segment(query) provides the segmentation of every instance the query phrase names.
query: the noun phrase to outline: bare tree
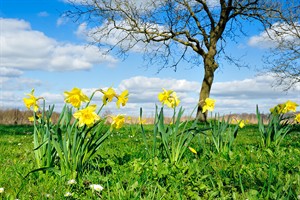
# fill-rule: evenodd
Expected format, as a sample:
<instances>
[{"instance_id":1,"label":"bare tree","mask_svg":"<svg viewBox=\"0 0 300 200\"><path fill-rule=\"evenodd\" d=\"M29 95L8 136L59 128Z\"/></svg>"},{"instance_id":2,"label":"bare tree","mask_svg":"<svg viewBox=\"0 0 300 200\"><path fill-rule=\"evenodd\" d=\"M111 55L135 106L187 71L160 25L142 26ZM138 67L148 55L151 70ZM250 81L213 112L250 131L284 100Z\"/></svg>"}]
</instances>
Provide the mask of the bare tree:
<instances>
[{"instance_id":1,"label":"bare tree","mask_svg":"<svg viewBox=\"0 0 300 200\"><path fill-rule=\"evenodd\" d=\"M225 56L225 46L227 40L235 40L236 34L243 33L242 25L242 21L257 21L261 23L266 30L271 25L280 17L282 5L280 1L264 0L70 0L76 8L66 13L67 15L89 23L89 26L95 27L89 31L89 35L93 38L93 42L120 54L125 56L128 51L143 51L150 64L156 63L163 67L172 67L176 68L180 62L184 60L196 65L204 64L204 76L200 93L197 115L201 121L205 121L208 113L202 113L202 108L204 104L204 100L209 97L214 78L214 73L219 68L218 58L221 54ZM226 56L232 61L232 57Z\"/></svg>"},{"instance_id":2,"label":"bare tree","mask_svg":"<svg viewBox=\"0 0 300 200\"><path fill-rule=\"evenodd\" d=\"M298 83L300 83L300 3L296 4L292 1L290 1L290 6L282 12L279 19L277 23L273 24L268 30L267 29L269 38L272 41L273 45L264 60L267 65L264 69L264 72L270 72L276 79L276 86L283 86L283 90L288 90L292 88Z\"/></svg>"}]
</instances>

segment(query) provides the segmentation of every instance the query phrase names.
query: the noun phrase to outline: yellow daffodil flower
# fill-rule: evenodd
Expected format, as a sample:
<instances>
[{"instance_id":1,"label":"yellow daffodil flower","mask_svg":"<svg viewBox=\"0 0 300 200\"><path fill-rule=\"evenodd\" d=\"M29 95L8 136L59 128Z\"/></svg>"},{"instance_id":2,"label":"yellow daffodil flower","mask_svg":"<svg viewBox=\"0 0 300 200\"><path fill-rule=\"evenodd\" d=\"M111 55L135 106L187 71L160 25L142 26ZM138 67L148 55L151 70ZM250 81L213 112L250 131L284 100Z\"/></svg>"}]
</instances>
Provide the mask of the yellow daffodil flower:
<instances>
[{"instance_id":1,"label":"yellow daffodil flower","mask_svg":"<svg viewBox=\"0 0 300 200\"><path fill-rule=\"evenodd\" d=\"M112 128L120 129L123 125L125 123L125 119L124 115L118 115L114 117L112 117L113 121L111 125Z\"/></svg>"},{"instance_id":2,"label":"yellow daffodil flower","mask_svg":"<svg viewBox=\"0 0 300 200\"><path fill-rule=\"evenodd\" d=\"M163 92L159 93L158 96L159 101L164 104L168 99L173 92L172 90L165 90L163 87Z\"/></svg>"},{"instance_id":3,"label":"yellow daffodil flower","mask_svg":"<svg viewBox=\"0 0 300 200\"><path fill-rule=\"evenodd\" d=\"M244 126L249 123L249 120L245 120L241 119L243 120L238 120L234 118L231 122L233 124L238 124L240 128L246 127Z\"/></svg>"},{"instance_id":4,"label":"yellow daffodil flower","mask_svg":"<svg viewBox=\"0 0 300 200\"><path fill-rule=\"evenodd\" d=\"M159 93L158 96L159 101L163 104L166 104L168 107L173 108L177 107L179 105L180 101L177 96L175 92L172 90L165 90L163 87L163 92Z\"/></svg>"},{"instance_id":5,"label":"yellow daffodil flower","mask_svg":"<svg viewBox=\"0 0 300 200\"><path fill-rule=\"evenodd\" d=\"M295 116L295 121L298 123L300 123L300 113Z\"/></svg>"},{"instance_id":6,"label":"yellow daffodil flower","mask_svg":"<svg viewBox=\"0 0 300 200\"><path fill-rule=\"evenodd\" d=\"M119 107L120 109L120 104L122 104L122 106L125 106L128 100L128 94L129 96L128 91L129 90L124 90L118 97L117 95L117 99L118 99L116 103L118 109Z\"/></svg>"},{"instance_id":7,"label":"yellow daffodil flower","mask_svg":"<svg viewBox=\"0 0 300 200\"><path fill-rule=\"evenodd\" d=\"M215 100L210 98L206 98L205 101L205 103L202 109L202 113L206 112L207 110L212 111L214 110L215 104Z\"/></svg>"},{"instance_id":8,"label":"yellow daffodil flower","mask_svg":"<svg viewBox=\"0 0 300 200\"><path fill-rule=\"evenodd\" d=\"M296 112L296 107L299 106L298 104L289 100L285 103L285 108L283 109L287 112L284 113L288 112L293 111L291 112Z\"/></svg>"},{"instance_id":9,"label":"yellow daffodil flower","mask_svg":"<svg viewBox=\"0 0 300 200\"><path fill-rule=\"evenodd\" d=\"M107 89L107 91L102 90L100 91L104 94L103 97L103 104L105 105L108 103L106 102L111 102L113 98L113 97L117 97L117 95L115 91L112 87L111 87Z\"/></svg>"},{"instance_id":10,"label":"yellow daffodil flower","mask_svg":"<svg viewBox=\"0 0 300 200\"><path fill-rule=\"evenodd\" d=\"M171 108L174 108L178 106L180 102L180 101L177 96L175 92L171 93L173 94L168 98L168 101L166 101L166 105Z\"/></svg>"},{"instance_id":11,"label":"yellow daffodil flower","mask_svg":"<svg viewBox=\"0 0 300 200\"><path fill-rule=\"evenodd\" d=\"M242 128L245 126L245 121L243 120L242 119L239 123L239 127Z\"/></svg>"},{"instance_id":12,"label":"yellow daffodil flower","mask_svg":"<svg viewBox=\"0 0 300 200\"><path fill-rule=\"evenodd\" d=\"M36 98L34 95L34 90L33 88L30 94L28 94L26 95L30 97L28 98L23 98L24 103L27 108L29 109L33 108L34 112L37 112L39 108L38 104L37 103L39 99L42 99L40 98Z\"/></svg>"},{"instance_id":13,"label":"yellow daffodil flower","mask_svg":"<svg viewBox=\"0 0 300 200\"><path fill-rule=\"evenodd\" d=\"M192 152L192 153L197 154L197 152L194 148L190 147L187 148Z\"/></svg>"},{"instance_id":14,"label":"yellow daffodil flower","mask_svg":"<svg viewBox=\"0 0 300 200\"><path fill-rule=\"evenodd\" d=\"M96 121L100 120L100 117L95 113L96 107L96 105L90 105L84 109L80 110L73 114L74 118L78 119L79 121L79 127L81 127L85 125L89 126L89 127L93 125Z\"/></svg>"},{"instance_id":15,"label":"yellow daffodil flower","mask_svg":"<svg viewBox=\"0 0 300 200\"><path fill-rule=\"evenodd\" d=\"M88 102L89 100L89 98L80 90L82 89L77 88L73 88L70 92L66 91L64 93L65 97L65 101L66 103L70 103L72 105L76 108L80 108L81 104L81 102Z\"/></svg>"}]
</instances>

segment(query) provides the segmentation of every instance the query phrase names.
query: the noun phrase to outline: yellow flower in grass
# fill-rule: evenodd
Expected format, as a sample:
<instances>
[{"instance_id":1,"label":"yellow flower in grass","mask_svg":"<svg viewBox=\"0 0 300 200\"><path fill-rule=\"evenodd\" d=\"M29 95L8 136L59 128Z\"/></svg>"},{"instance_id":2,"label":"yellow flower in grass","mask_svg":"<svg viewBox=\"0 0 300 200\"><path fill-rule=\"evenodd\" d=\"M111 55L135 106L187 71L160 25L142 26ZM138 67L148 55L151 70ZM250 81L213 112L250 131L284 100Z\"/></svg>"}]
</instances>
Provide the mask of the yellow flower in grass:
<instances>
[{"instance_id":1,"label":"yellow flower in grass","mask_svg":"<svg viewBox=\"0 0 300 200\"><path fill-rule=\"evenodd\" d=\"M40 98L36 98L34 95L34 89L32 89L31 93L30 93L26 95L30 98L23 98L24 103L27 108L29 109L33 108L34 112L37 112L39 108L38 104L37 104L39 99L42 99Z\"/></svg>"},{"instance_id":2,"label":"yellow flower in grass","mask_svg":"<svg viewBox=\"0 0 300 200\"><path fill-rule=\"evenodd\" d=\"M34 116L30 116L32 117L28 117L29 122L34 122Z\"/></svg>"},{"instance_id":3,"label":"yellow flower in grass","mask_svg":"<svg viewBox=\"0 0 300 200\"><path fill-rule=\"evenodd\" d=\"M96 107L96 105L90 105L88 107L78 111L73 114L74 118L78 119L79 121L79 127L81 127L85 125L89 126L89 127L93 125L96 121L100 120L100 117L95 113Z\"/></svg>"},{"instance_id":4,"label":"yellow flower in grass","mask_svg":"<svg viewBox=\"0 0 300 200\"><path fill-rule=\"evenodd\" d=\"M117 97L117 95L115 91L112 87L111 87L107 89L107 91L102 90L100 91L104 94L103 97L103 104L105 105L108 103L106 102L111 102L113 98L113 97Z\"/></svg>"},{"instance_id":5,"label":"yellow flower in grass","mask_svg":"<svg viewBox=\"0 0 300 200\"><path fill-rule=\"evenodd\" d=\"M128 100L128 97L129 93L128 95L128 90L124 90L121 94L117 96L117 100L118 99L116 103L118 109L119 107L120 109L120 104L122 104L122 106L125 106Z\"/></svg>"},{"instance_id":6,"label":"yellow flower in grass","mask_svg":"<svg viewBox=\"0 0 300 200\"><path fill-rule=\"evenodd\" d=\"M244 119L240 120L234 119L231 121L233 124L238 124L240 128L246 127L244 126L249 123L249 120L242 120Z\"/></svg>"},{"instance_id":7,"label":"yellow flower in grass","mask_svg":"<svg viewBox=\"0 0 300 200\"><path fill-rule=\"evenodd\" d=\"M123 125L125 123L125 119L124 115L118 115L114 117L112 117L113 121L111 125L112 128L120 129Z\"/></svg>"},{"instance_id":8,"label":"yellow flower in grass","mask_svg":"<svg viewBox=\"0 0 300 200\"><path fill-rule=\"evenodd\" d=\"M192 152L192 153L197 154L197 152L194 148L190 147L187 148Z\"/></svg>"},{"instance_id":9,"label":"yellow flower in grass","mask_svg":"<svg viewBox=\"0 0 300 200\"><path fill-rule=\"evenodd\" d=\"M141 125L146 123L146 119L142 119L140 116L138 119L139 124L141 124Z\"/></svg>"},{"instance_id":10,"label":"yellow flower in grass","mask_svg":"<svg viewBox=\"0 0 300 200\"><path fill-rule=\"evenodd\" d=\"M172 90L165 90L163 87L163 92L159 93L158 96L159 101L163 104L166 104L168 107L173 108L177 107L179 105L180 101L177 96L175 92Z\"/></svg>"},{"instance_id":11,"label":"yellow flower in grass","mask_svg":"<svg viewBox=\"0 0 300 200\"><path fill-rule=\"evenodd\" d=\"M81 104L81 102L88 102L89 100L89 98L80 90L82 89L77 88L73 88L72 90L68 92L69 91L65 91L64 93L65 97L65 101L66 103L70 103L72 105L76 108L80 108Z\"/></svg>"},{"instance_id":12,"label":"yellow flower in grass","mask_svg":"<svg viewBox=\"0 0 300 200\"><path fill-rule=\"evenodd\" d=\"M243 120L242 119L239 123L239 127L242 128L245 126L245 121Z\"/></svg>"},{"instance_id":13,"label":"yellow flower in grass","mask_svg":"<svg viewBox=\"0 0 300 200\"><path fill-rule=\"evenodd\" d=\"M202 109L202 113L206 112L207 110L212 111L214 110L215 104L215 100L210 98L206 98L205 101L205 103Z\"/></svg>"},{"instance_id":14,"label":"yellow flower in grass","mask_svg":"<svg viewBox=\"0 0 300 200\"><path fill-rule=\"evenodd\" d=\"M295 121L298 123L300 123L300 113L295 116Z\"/></svg>"}]
</instances>

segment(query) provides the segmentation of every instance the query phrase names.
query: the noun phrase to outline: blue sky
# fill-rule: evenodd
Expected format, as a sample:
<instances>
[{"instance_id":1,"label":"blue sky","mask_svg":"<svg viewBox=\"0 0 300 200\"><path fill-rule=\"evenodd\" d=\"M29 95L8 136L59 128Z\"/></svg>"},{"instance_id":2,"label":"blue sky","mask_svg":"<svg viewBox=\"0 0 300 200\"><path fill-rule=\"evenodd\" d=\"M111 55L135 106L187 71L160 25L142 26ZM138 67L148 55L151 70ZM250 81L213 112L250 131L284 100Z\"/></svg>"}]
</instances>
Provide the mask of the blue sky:
<instances>
[{"instance_id":1,"label":"blue sky","mask_svg":"<svg viewBox=\"0 0 300 200\"><path fill-rule=\"evenodd\" d=\"M157 94L164 88L176 91L181 100L181 104L189 112L194 108L197 102L203 76L202 66L192 68L188 63L181 63L175 73L173 69L165 69L157 73L160 66L150 66L146 67L141 54L131 52L126 60L122 60L114 54L103 56L95 46L87 46L87 40L82 34L82 24L72 22L63 17L63 13L71 6L61 0L1 0L0 5L0 85L0 109L13 108L25 109L22 98L34 88L37 96L42 96L46 98L48 104L56 104L58 109L63 105L63 92L74 87L82 88L89 95L95 88L106 88L112 86L119 92L125 89L129 90L130 95L127 107L117 110L114 104L110 104L107 109L114 113L125 113L129 115L138 115L140 106L144 108L146 115L152 116L156 102L158 105ZM284 92L279 88L271 87L274 80L270 75L257 76L256 69L263 65L261 61L262 56L270 42L262 38L263 34L255 25L243 24L249 36L239 38L237 43L228 41L227 49L230 54L239 56L244 55L243 60L249 64L250 68L237 68L223 60L219 60L220 66L215 75L215 81L211 93L211 97L217 100L216 107L216 112L225 113L254 113L256 104L259 104L262 111L266 112L277 103L281 103L289 99L300 103L300 85L296 86L294 91ZM95 98L97 104L101 98L101 94Z\"/></svg>"}]
</instances>

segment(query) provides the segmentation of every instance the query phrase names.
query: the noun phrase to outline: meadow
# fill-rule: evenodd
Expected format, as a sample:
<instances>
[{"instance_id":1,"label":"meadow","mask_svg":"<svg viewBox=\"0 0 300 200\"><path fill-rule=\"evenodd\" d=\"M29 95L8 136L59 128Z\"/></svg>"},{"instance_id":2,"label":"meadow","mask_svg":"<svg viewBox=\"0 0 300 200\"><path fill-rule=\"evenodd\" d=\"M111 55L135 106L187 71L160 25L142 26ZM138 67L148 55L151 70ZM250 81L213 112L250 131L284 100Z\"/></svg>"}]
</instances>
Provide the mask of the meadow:
<instances>
[{"instance_id":1,"label":"meadow","mask_svg":"<svg viewBox=\"0 0 300 200\"><path fill-rule=\"evenodd\" d=\"M218 153L212 150L211 141L207 136L199 134L190 145L197 150L197 155L187 150L181 161L174 165L167 159L163 159L159 156L149 160L147 154L139 125L130 124L110 135L108 139L104 142L97 157L89 164L82 177L76 184L68 184L68 180L58 176L54 176L47 172L43 173L39 172L27 174L35 168L33 148L33 126L27 125L0 125L0 187L5 189L0 195L0 199L128 199L265 199L299 199L300 191L300 127L290 134L286 136L284 141L279 148L260 148L259 143L260 138L257 125L248 125L241 129L237 136L232 149L228 154ZM147 140L151 143L153 131L153 125L145 125ZM100 192L92 191L89 186L91 184L100 184L104 189ZM72 196L64 197L68 191ZM206 139L205 143L201 142Z\"/></svg>"},{"instance_id":2,"label":"meadow","mask_svg":"<svg viewBox=\"0 0 300 200\"><path fill-rule=\"evenodd\" d=\"M258 107L256 114L257 122L251 125L247 120L213 115L205 122L201 122L197 118L185 117L183 108L179 106L180 101L172 90L163 90L158 96L161 106L156 105L153 123L147 124L141 107L138 121L121 114L100 117L103 106L116 99L116 107L126 106L128 98L128 90L118 94L110 87L106 90L98 89L88 98L79 88L74 88L69 92L65 92L65 105L60 113L54 113L54 105L46 108L44 97L35 97L33 89L23 103L32 112L28 119L31 124L18 126L18 122L11 125L0 125L0 198L9 200L22 199L131 199L243 199L300 199L300 114L296 113L297 103L289 100L270 109L270 113L267 117L261 114ZM213 111L216 100L206 98L202 112ZM91 102L96 92L103 93L103 103L99 108ZM164 114L164 109L173 109L173 116L167 118Z\"/></svg>"}]
</instances>

